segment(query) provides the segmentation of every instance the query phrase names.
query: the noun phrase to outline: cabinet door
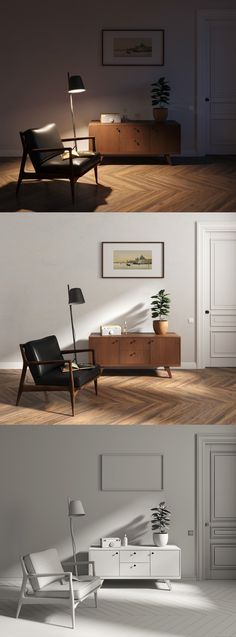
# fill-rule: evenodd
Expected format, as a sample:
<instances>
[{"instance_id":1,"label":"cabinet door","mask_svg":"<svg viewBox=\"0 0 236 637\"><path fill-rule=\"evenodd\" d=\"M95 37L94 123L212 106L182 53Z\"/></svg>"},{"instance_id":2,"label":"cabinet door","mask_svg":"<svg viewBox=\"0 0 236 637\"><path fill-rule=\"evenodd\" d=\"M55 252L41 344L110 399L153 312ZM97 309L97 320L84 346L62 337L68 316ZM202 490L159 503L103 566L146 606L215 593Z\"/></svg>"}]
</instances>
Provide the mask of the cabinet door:
<instances>
[{"instance_id":1,"label":"cabinet door","mask_svg":"<svg viewBox=\"0 0 236 637\"><path fill-rule=\"evenodd\" d=\"M105 336L103 337L94 337L96 338L91 337L89 342L91 348L95 349L95 358L96 362L102 366L106 367L113 366L117 366L119 363L119 339L116 337Z\"/></svg>"},{"instance_id":2,"label":"cabinet door","mask_svg":"<svg viewBox=\"0 0 236 637\"><path fill-rule=\"evenodd\" d=\"M166 549L164 550L157 550L151 551L151 576L157 577L169 578L176 578L180 577L180 550L170 550Z\"/></svg>"},{"instance_id":3,"label":"cabinet door","mask_svg":"<svg viewBox=\"0 0 236 637\"><path fill-rule=\"evenodd\" d=\"M96 150L102 154L119 154L120 150L120 128L119 124L109 124L91 123L89 126L89 135L94 135L96 140Z\"/></svg>"},{"instance_id":4,"label":"cabinet door","mask_svg":"<svg viewBox=\"0 0 236 637\"><path fill-rule=\"evenodd\" d=\"M180 154L180 127L177 123L173 122L161 122L159 123L153 123L151 130L150 147L153 154Z\"/></svg>"},{"instance_id":5,"label":"cabinet door","mask_svg":"<svg viewBox=\"0 0 236 637\"><path fill-rule=\"evenodd\" d=\"M132 124L125 124L121 127L120 144L120 152L123 154L147 154L149 151L149 139L150 133L149 126L141 125L143 124L134 123Z\"/></svg>"},{"instance_id":6,"label":"cabinet door","mask_svg":"<svg viewBox=\"0 0 236 637\"><path fill-rule=\"evenodd\" d=\"M151 363L154 367L163 366L179 366L181 362L180 359L180 338L177 336L154 336L150 339L151 359Z\"/></svg>"},{"instance_id":7,"label":"cabinet door","mask_svg":"<svg viewBox=\"0 0 236 637\"><path fill-rule=\"evenodd\" d=\"M103 577L119 577L119 552L114 550L106 550L100 549L102 550L89 550L89 559L95 561L95 575Z\"/></svg>"}]
</instances>

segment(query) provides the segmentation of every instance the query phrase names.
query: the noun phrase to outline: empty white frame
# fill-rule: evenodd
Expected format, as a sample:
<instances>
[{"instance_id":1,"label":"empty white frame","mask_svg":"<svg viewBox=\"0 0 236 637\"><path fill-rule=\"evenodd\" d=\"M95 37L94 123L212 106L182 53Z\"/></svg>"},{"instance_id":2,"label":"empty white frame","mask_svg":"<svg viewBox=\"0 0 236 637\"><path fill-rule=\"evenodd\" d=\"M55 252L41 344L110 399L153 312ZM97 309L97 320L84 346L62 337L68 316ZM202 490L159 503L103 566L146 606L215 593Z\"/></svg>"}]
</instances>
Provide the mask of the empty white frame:
<instances>
[{"instance_id":1,"label":"empty white frame","mask_svg":"<svg viewBox=\"0 0 236 637\"><path fill-rule=\"evenodd\" d=\"M136 453L132 454L116 454L103 454L101 457L101 487L103 491L159 491L163 490L163 454L140 454Z\"/></svg>"}]
</instances>

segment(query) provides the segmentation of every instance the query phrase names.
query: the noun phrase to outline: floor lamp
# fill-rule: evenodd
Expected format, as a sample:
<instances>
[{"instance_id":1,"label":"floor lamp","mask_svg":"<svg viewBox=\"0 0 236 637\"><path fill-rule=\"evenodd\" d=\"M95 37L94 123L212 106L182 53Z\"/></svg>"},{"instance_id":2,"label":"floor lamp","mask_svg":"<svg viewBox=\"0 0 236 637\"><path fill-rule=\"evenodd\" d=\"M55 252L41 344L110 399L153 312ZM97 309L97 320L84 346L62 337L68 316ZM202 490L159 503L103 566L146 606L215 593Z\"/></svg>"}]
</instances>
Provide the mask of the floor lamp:
<instances>
[{"instance_id":1,"label":"floor lamp","mask_svg":"<svg viewBox=\"0 0 236 637\"><path fill-rule=\"evenodd\" d=\"M75 568L75 574L78 578L78 567L76 562L76 558L77 552L73 529L73 517L77 517L84 516L85 512L81 501L79 500L71 500L68 496L68 513L70 524L70 529L72 544L73 553L73 557Z\"/></svg>"},{"instance_id":2,"label":"floor lamp","mask_svg":"<svg viewBox=\"0 0 236 637\"><path fill-rule=\"evenodd\" d=\"M70 105L72 121L74 138L77 138L76 137L76 131L74 114L73 101L73 94L83 92L86 90L84 86L83 81L80 75L71 75L71 77L68 71L68 91L70 98ZM78 151L77 140L75 139L75 149L77 153Z\"/></svg>"},{"instance_id":3,"label":"floor lamp","mask_svg":"<svg viewBox=\"0 0 236 637\"><path fill-rule=\"evenodd\" d=\"M69 283L68 285L68 302L70 310L71 325L72 331L73 341L74 351L76 348L76 342L74 325L73 316L72 305L75 304L81 304L85 303L85 300L81 289L79 288L70 288ZM78 365L77 355L75 352L75 361Z\"/></svg>"}]
</instances>

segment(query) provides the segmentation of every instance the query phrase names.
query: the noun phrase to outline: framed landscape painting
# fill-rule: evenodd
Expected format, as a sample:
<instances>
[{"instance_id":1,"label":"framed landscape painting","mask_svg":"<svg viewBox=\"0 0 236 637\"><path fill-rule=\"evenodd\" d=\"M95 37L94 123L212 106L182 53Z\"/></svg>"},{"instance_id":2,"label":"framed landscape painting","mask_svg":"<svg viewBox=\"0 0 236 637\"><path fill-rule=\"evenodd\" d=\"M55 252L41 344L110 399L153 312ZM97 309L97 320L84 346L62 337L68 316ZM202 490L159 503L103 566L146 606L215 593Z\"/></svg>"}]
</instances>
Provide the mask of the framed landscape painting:
<instances>
[{"instance_id":1,"label":"framed landscape painting","mask_svg":"<svg viewBox=\"0 0 236 637\"><path fill-rule=\"evenodd\" d=\"M102 242L102 278L164 278L164 242Z\"/></svg>"},{"instance_id":2,"label":"framed landscape painting","mask_svg":"<svg viewBox=\"0 0 236 637\"><path fill-rule=\"evenodd\" d=\"M128 66L132 65L139 66L162 66L164 63L164 29L152 30L102 30L102 65L112 65Z\"/></svg>"}]
</instances>

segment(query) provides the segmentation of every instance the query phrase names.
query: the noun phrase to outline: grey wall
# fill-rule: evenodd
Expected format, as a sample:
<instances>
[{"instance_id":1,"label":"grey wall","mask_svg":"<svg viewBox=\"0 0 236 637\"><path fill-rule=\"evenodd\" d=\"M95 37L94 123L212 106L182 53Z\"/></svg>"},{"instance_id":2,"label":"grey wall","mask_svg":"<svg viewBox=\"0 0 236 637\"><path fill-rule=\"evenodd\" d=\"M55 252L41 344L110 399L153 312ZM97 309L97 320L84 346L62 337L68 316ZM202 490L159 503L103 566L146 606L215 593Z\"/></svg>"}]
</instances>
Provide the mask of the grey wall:
<instances>
[{"instance_id":1,"label":"grey wall","mask_svg":"<svg viewBox=\"0 0 236 637\"><path fill-rule=\"evenodd\" d=\"M56 546L62 559L72 556L67 513L67 496L83 500L86 516L75 521L76 535L80 551L86 551L91 543L97 543L102 536L121 536L126 532L131 542L146 543L153 541L150 526L150 508L165 498L172 510L172 520L169 538L170 543L175 543L182 548L183 577L195 576L195 538L187 535L188 529L195 529L195 437L197 433L223 433L221 426L98 427L7 427L1 426L0 431L0 509L1 513L0 534L0 577L14 577L19 575L18 554ZM164 454L164 491L144 493L127 492L101 492L100 487L100 454L108 452L157 452ZM228 425L226 433L235 433L235 428Z\"/></svg>"},{"instance_id":2,"label":"grey wall","mask_svg":"<svg viewBox=\"0 0 236 637\"><path fill-rule=\"evenodd\" d=\"M101 0L97 3L82 3L77 0L52 0L39 3L34 0L13 1L2 0L1 11L0 39L4 63L1 76L2 93L0 107L0 154L18 154L20 149L19 131L30 126L38 126L55 120L64 136L71 132L71 126L67 88L67 72L81 74L87 89L86 93L75 99L76 110L79 115L80 133L85 133L90 119L99 118L101 112L123 112L125 108L129 117L151 118L150 83L164 74L169 79L172 89L170 109L170 117L177 118L182 124L183 153L194 153L196 147L195 128L196 18L198 9L218 9L235 8L235 0L183 0L177 2L173 0L147 0L143 3L132 0L107 1ZM102 28L139 28L165 28L166 39L164 67L102 67L101 62L101 32Z\"/></svg>"},{"instance_id":3,"label":"grey wall","mask_svg":"<svg viewBox=\"0 0 236 637\"><path fill-rule=\"evenodd\" d=\"M172 301L169 328L182 336L182 361L192 367L196 359L195 347L196 333L195 324L188 324L188 318L196 316L196 222L222 221L222 214L134 214L68 214L36 214L30 215L19 213L12 215L2 213L0 217L0 367L20 366L19 343L53 333L57 334L61 347L71 345L71 331L67 300L67 282L72 286L81 286L87 303L74 309L75 322L80 340L86 341L90 332L99 330L100 324L128 322L128 330L148 331L152 329L150 310L150 296L163 287L170 292ZM101 279L101 241L132 241L165 241L165 279L123 279ZM235 219L235 214L224 214L224 221Z\"/></svg>"}]
</instances>

